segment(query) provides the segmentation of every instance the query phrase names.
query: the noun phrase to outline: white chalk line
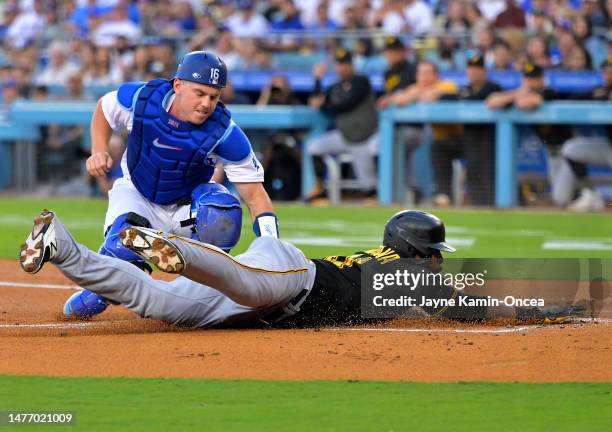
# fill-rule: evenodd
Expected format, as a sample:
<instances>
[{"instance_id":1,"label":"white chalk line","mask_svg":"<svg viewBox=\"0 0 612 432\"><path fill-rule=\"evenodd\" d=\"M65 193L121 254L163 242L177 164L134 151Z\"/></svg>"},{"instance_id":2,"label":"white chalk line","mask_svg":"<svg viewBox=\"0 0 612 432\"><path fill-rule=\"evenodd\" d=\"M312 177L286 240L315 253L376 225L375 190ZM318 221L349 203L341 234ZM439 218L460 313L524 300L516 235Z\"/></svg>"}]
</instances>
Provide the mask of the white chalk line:
<instances>
[{"instance_id":1,"label":"white chalk line","mask_svg":"<svg viewBox=\"0 0 612 432\"><path fill-rule=\"evenodd\" d=\"M82 289L79 286L71 284L45 284L29 283L25 283L6 281L0 281L0 286L15 287L20 287L40 289L61 289L78 290Z\"/></svg>"},{"instance_id":2,"label":"white chalk line","mask_svg":"<svg viewBox=\"0 0 612 432\"><path fill-rule=\"evenodd\" d=\"M465 329L433 328L349 328L338 327L321 329L322 331L337 332L366 332L389 333L477 333L481 334L512 333L529 331L539 329L559 327L556 325L531 325L524 326L501 328ZM75 323L44 323L30 324L26 323L16 324L0 324L0 329L57 329L62 330L92 328L111 325L120 322L124 322L127 320L121 320L117 321L102 321ZM563 325L578 323L595 323L608 324L612 323L612 319L592 318L577 318Z\"/></svg>"}]
</instances>

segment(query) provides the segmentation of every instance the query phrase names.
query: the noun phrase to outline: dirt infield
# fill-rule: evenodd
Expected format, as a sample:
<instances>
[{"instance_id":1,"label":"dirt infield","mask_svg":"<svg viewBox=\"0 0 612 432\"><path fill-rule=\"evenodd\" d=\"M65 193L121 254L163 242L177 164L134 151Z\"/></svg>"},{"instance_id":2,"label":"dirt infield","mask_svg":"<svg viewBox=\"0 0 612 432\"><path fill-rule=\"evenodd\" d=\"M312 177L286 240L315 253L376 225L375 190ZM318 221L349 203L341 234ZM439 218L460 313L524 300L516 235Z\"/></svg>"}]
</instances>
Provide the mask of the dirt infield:
<instances>
[{"instance_id":1,"label":"dirt infield","mask_svg":"<svg viewBox=\"0 0 612 432\"><path fill-rule=\"evenodd\" d=\"M113 307L92 321L65 321L61 315L61 306L73 290L62 287L71 284L50 265L33 277L19 272L17 261L0 261L0 374L36 375L233 378L284 379L354 379L436 381L468 381L477 380L543 382L560 381L612 381L612 323L607 320L580 322L555 326L485 326L399 320L374 328L295 330L188 330L141 318L121 307Z\"/></svg>"}]
</instances>

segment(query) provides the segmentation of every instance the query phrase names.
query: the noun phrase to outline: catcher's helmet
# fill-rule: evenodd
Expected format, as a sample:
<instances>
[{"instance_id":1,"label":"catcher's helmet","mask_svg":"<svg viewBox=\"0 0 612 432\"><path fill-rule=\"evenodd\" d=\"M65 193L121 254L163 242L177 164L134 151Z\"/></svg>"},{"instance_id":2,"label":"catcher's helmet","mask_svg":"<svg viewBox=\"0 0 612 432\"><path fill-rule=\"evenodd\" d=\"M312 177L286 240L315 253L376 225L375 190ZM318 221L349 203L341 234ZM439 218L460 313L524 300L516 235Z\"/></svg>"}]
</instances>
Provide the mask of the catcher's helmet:
<instances>
[{"instance_id":1,"label":"catcher's helmet","mask_svg":"<svg viewBox=\"0 0 612 432\"><path fill-rule=\"evenodd\" d=\"M226 86L227 76L227 69L225 64L221 58L211 52L199 51L194 51L185 55L178 67L175 78L215 87L222 88Z\"/></svg>"},{"instance_id":2,"label":"catcher's helmet","mask_svg":"<svg viewBox=\"0 0 612 432\"><path fill-rule=\"evenodd\" d=\"M387 223L385 227L383 242L384 245L392 248L407 258L413 258L417 252L425 257L429 257L434 250L449 252L455 252L454 248L445 242L445 228L443 223L440 219L433 215L425 212L412 210L405 210L394 215Z\"/></svg>"},{"instance_id":3,"label":"catcher's helmet","mask_svg":"<svg viewBox=\"0 0 612 432\"><path fill-rule=\"evenodd\" d=\"M223 186L215 183L208 183L197 186L192 193L191 215L195 220L195 228L194 237L205 243L211 244L228 251L236 245L240 238L242 223L242 210L240 201Z\"/></svg>"}]
</instances>

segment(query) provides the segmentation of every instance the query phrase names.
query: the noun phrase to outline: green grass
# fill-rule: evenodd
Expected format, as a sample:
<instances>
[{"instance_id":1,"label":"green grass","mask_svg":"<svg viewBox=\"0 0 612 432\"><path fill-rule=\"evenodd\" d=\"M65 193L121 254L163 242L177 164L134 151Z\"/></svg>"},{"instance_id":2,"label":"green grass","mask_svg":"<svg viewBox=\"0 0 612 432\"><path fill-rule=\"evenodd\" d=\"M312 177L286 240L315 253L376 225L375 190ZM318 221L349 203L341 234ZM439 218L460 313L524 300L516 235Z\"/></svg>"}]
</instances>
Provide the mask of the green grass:
<instances>
[{"instance_id":1,"label":"green grass","mask_svg":"<svg viewBox=\"0 0 612 432\"><path fill-rule=\"evenodd\" d=\"M9 377L0 377L0 410L59 412L73 411L76 415L76 426L50 427L53 431L68 430L107 431L111 430L144 431L405 431L429 430L450 431L513 431L581 431L610 430L612 426L612 384L570 383L546 384L461 383L439 384L334 381L286 382L162 379Z\"/></svg>"},{"instance_id":2,"label":"green grass","mask_svg":"<svg viewBox=\"0 0 612 432\"><path fill-rule=\"evenodd\" d=\"M431 210L446 222L448 240L455 244L458 250L456 257L495 257L612 258L612 217L608 214L577 215L568 213L482 210ZM294 243L310 257L320 257L339 254L347 254L379 244L385 221L400 208L314 207L295 205L277 205L276 209L280 219L282 237ZM106 200L28 199L0 198L0 254L1 258L16 258L16 251L27 234L34 216L44 207L54 210L79 241L96 250L102 241L102 226L106 209ZM253 238L250 221L245 215L242 240L233 253L241 253ZM551 242L573 242L578 244L565 249L543 250L544 243Z\"/></svg>"}]
</instances>

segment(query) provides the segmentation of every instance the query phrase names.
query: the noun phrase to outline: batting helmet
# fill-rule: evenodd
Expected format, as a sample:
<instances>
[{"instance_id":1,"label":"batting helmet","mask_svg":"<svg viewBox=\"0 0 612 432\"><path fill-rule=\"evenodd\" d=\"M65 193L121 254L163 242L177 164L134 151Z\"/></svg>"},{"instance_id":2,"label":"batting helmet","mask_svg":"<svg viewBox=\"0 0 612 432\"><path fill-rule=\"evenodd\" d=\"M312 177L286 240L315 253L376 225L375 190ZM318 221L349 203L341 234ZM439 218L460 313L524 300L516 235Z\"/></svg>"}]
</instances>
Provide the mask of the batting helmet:
<instances>
[{"instance_id":1,"label":"batting helmet","mask_svg":"<svg viewBox=\"0 0 612 432\"><path fill-rule=\"evenodd\" d=\"M224 250L228 251L236 245L240 238L242 223L242 210L240 201L223 186L215 183L208 183L197 186L192 193L191 215L195 220L195 237L203 242L214 245Z\"/></svg>"},{"instance_id":2,"label":"batting helmet","mask_svg":"<svg viewBox=\"0 0 612 432\"><path fill-rule=\"evenodd\" d=\"M227 69L225 64L221 58L211 52L199 51L194 51L185 55L178 67L175 78L215 87L222 88L226 86L227 76Z\"/></svg>"},{"instance_id":3,"label":"batting helmet","mask_svg":"<svg viewBox=\"0 0 612 432\"><path fill-rule=\"evenodd\" d=\"M413 258L417 252L425 257L429 257L433 250L449 252L455 252L454 248L445 242L445 228L443 223L440 219L433 215L425 212L412 210L405 210L394 215L387 223L385 227L383 242L384 245L392 248L407 258Z\"/></svg>"}]
</instances>

